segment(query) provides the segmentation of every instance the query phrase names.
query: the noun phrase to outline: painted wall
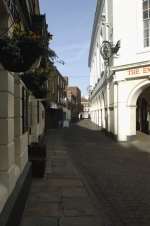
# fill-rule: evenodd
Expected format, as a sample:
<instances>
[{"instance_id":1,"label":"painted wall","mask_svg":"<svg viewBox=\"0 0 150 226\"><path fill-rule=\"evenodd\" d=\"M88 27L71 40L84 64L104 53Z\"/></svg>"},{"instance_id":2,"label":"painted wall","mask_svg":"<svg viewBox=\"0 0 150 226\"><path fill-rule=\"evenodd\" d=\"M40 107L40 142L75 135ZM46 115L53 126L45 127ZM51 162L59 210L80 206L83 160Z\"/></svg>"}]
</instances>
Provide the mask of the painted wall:
<instances>
[{"instance_id":1,"label":"painted wall","mask_svg":"<svg viewBox=\"0 0 150 226\"><path fill-rule=\"evenodd\" d=\"M101 8L96 7L99 11L96 14L94 26L96 26L92 35L89 63L90 69L90 83L92 91L90 95L90 112L92 121L103 129L105 129L109 132L113 133L119 141L126 141L130 137L136 135L136 102L138 97L150 84L149 80L150 74L150 64L149 55L150 47L144 48L143 33L143 21L142 0L135 0L131 1L129 0L121 2L120 0L105 0L101 6ZM110 59L109 66L105 64L100 54L101 43L105 40L110 41L115 45L119 39L121 42L121 47L118 53ZM98 53L100 57L96 57Z\"/></svg>"},{"instance_id":2,"label":"painted wall","mask_svg":"<svg viewBox=\"0 0 150 226\"><path fill-rule=\"evenodd\" d=\"M118 0L114 0L113 3L113 31L114 43L116 43L118 39L119 40L121 41L121 48L120 48L118 56L114 59L114 66L116 66L134 63L136 62L140 62L149 60L150 48L150 47L144 48L143 33L143 16L142 5L143 1L141 0L131 0L133 1L127 0L122 2Z\"/></svg>"},{"instance_id":3,"label":"painted wall","mask_svg":"<svg viewBox=\"0 0 150 226\"><path fill-rule=\"evenodd\" d=\"M0 132L0 212L1 212L8 198L11 194L19 177L23 171L24 168L28 160L28 145L32 142L38 141L39 135L43 134L45 126L45 111L42 103L39 103L39 121L37 124L37 101L32 95L29 99L29 102L32 106L32 113L30 108L28 108L28 116L32 114L32 122L30 132L31 130L31 134L29 134L29 130L23 133L22 122L22 87L26 88L22 81L17 77L12 74L7 72L1 68L0 73L0 100L1 104L0 113L0 123L1 127Z\"/></svg>"}]
</instances>

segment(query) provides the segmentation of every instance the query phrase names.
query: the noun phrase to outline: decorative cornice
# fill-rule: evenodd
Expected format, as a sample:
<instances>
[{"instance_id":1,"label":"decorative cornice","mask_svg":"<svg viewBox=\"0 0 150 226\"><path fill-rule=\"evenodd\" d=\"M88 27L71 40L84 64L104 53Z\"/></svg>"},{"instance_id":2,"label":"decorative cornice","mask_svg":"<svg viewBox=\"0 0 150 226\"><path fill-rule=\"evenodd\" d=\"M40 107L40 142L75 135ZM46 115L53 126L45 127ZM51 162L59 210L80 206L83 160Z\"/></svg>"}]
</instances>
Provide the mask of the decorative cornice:
<instances>
[{"instance_id":1,"label":"decorative cornice","mask_svg":"<svg viewBox=\"0 0 150 226\"><path fill-rule=\"evenodd\" d=\"M135 68L146 66L149 66L150 65L150 61L141 61L143 62L139 62L128 64L117 66L113 66L112 65L111 70L115 72L120 71L126 70L130 69Z\"/></svg>"}]
</instances>

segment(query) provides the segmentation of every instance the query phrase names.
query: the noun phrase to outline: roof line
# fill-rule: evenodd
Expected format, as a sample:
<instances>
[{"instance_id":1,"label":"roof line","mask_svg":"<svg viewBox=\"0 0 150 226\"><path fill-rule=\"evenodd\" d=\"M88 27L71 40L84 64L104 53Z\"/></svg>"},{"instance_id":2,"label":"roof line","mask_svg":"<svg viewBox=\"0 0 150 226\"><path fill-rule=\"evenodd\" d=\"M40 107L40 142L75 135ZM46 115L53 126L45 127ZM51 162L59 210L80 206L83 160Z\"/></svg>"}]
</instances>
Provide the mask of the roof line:
<instances>
[{"instance_id":1,"label":"roof line","mask_svg":"<svg viewBox=\"0 0 150 226\"><path fill-rule=\"evenodd\" d=\"M88 65L90 68L91 64L91 60L93 51L93 47L96 36L97 30L97 26L100 15L101 15L102 7L101 7L104 1L105 0L97 0L97 4L95 14L93 26L92 33L90 48L88 60Z\"/></svg>"}]
</instances>

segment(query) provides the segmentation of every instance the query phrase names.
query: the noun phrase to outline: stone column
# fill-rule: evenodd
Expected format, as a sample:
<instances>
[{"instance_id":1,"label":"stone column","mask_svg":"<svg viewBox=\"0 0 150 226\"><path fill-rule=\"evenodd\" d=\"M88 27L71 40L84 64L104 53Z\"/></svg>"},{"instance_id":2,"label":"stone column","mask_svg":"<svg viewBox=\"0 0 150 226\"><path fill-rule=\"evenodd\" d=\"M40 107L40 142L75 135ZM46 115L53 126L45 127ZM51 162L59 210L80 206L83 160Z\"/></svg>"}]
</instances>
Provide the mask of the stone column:
<instances>
[{"instance_id":1,"label":"stone column","mask_svg":"<svg viewBox=\"0 0 150 226\"><path fill-rule=\"evenodd\" d=\"M127 139L127 132L129 120L128 110L126 104L126 102L119 102L118 105L118 141L126 141Z\"/></svg>"},{"instance_id":2,"label":"stone column","mask_svg":"<svg viewBox=\"0 0 150 226\"><path fill-rule=\"evenodd\" d=\"M96 110L94 110L94 122L96 125Z\"/></svg>"},{"instance_id":3,"label":"stone column","mask_svg":"<svg viewBox=\"0 0 150 226\"><path fill-rule=\"evenodd\" d=\"M127 105L128 97L127 84L123 81L125 80L120 80L117 87L117 99L116 97L117 104L117 137L118 141L127 141L127 137L129 129L129 109Z\"/></svg>"},{"instance_id":4,"label":"stone column","mask_svg":"<svg viewBox=\"0 0 150 226\"><path fill-rule=\"evenodd\" d=\"M97 110L95 110L95 123L97 126Z\"/></svg>"},{"instance_id":5,"label":"stone column","mask_svg":"<svg viewBox=\"0 0 150 226\"><path fill-rule=\"evenodd\" d=\"M99 125L99 110L97 108L97 122L96 123L98 127Z\"/></svg>"},{"instance_id":6,"label":"stone column","mask_svg":"<svg viewBox=\"0 0 150 226\"><path fill-rule=\"evenodd\" d=\"M0 110L0 212L1 212L6 202L8 197L11 193L15 186L17 179L19 175L19 170L15 163L14 144L14 80L13 76L3 69L1 65L0 66L0 101L1 105ZM10 22L8 13L7 13L3 4L1 4L0 11L1 18L0 27L0 33L2 33L8 29Z\"/></svg>"},{"instance_id":7,"label":"stone column","mask_svg":"<svg viewBox=\"0 0 150 226\"><path fill-rule=\"evenodd\" d=\"M118 91L118 85L116 82L114 85L114 135L117 136L118 130L118 118L117 120L118 116L117 105Z\"/></svg>"},{"instance_id":8,"label":"stone column","mask_svg":"<svg viewBox=\"0 0 150 226\"><path fill-rule=\"evenodd\" d=\"M98 110L99 117L99 121L98 124L100 128L102 126L101 117L101 110Z\"/></svg>"},{"instance_id":9,"label":"stone column","mask_svg":"<svg viewBox=\"0 0 150 226\"><path fill-rule=\"evenodd\" d=\"M129 128L128 126L129 129L127 134L129 139L131 139L136 136L136 106L128 106L128 110L129 120Z\"/></svg>"},{"instance_id":10,"label":"stone column","mask_svg":"<svg viewBox=\"0 0 150 226\"><path fill-rule=\"evenodd\" d=\"M94 110L92 110L92 121L94 124Z\"/></svg>"},{"instance_id":11,"label":"stone column","mask_svg":"<svg viewBox=\"0 0 150 226\"><path fill-rule=\"evenodd\" d=\"M109 109L110 105L110 88L108 83L107 86L107 129L109 133L110 131L110 107Z\"/></svg>"},{"instance_id":12,"label":"stone column","mask_svg":"<svg viewBox=\"0 0 150 226\"><path fill-rule=\"evenodd\" d=\"M106 129L106 125L105 114L105 108L103 106L102 111L102 128L105 129Z\"/></svg>"},{"instance_id":13,"label":"stone column","mask_svg":"<svg viewBox=\"0 0 150 226\"><path fill-rule=\"evenodd\" d=\"M15 162L14 138L14 80L13 75L2 69L0 69L0 101L1 105L0 112L0 123L1 127L0 132L0 183L1 183L8 189L8 193L10 194L14 188L20 172Z\"/></svg>"}]
</instances>

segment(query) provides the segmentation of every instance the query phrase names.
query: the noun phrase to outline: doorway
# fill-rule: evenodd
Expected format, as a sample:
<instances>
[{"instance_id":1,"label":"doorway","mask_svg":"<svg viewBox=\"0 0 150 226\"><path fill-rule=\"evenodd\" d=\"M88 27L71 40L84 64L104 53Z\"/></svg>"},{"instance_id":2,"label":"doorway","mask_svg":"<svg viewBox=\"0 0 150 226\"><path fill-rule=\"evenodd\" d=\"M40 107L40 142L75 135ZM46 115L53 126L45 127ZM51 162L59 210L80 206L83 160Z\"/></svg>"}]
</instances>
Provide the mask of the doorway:
<instances>
[{"instance_id":1,"label":"doorway","mask_svg":"<svg viewBox=\"0 0 150 226\"><path fill-rule=\"evenodd\" d=\"M143 91L141 95L138 97L136 107L136 130L139 131L143 133L149 134L149 105L150 90L149 86L147 89Z\"/></svg>"}]
</instances>

